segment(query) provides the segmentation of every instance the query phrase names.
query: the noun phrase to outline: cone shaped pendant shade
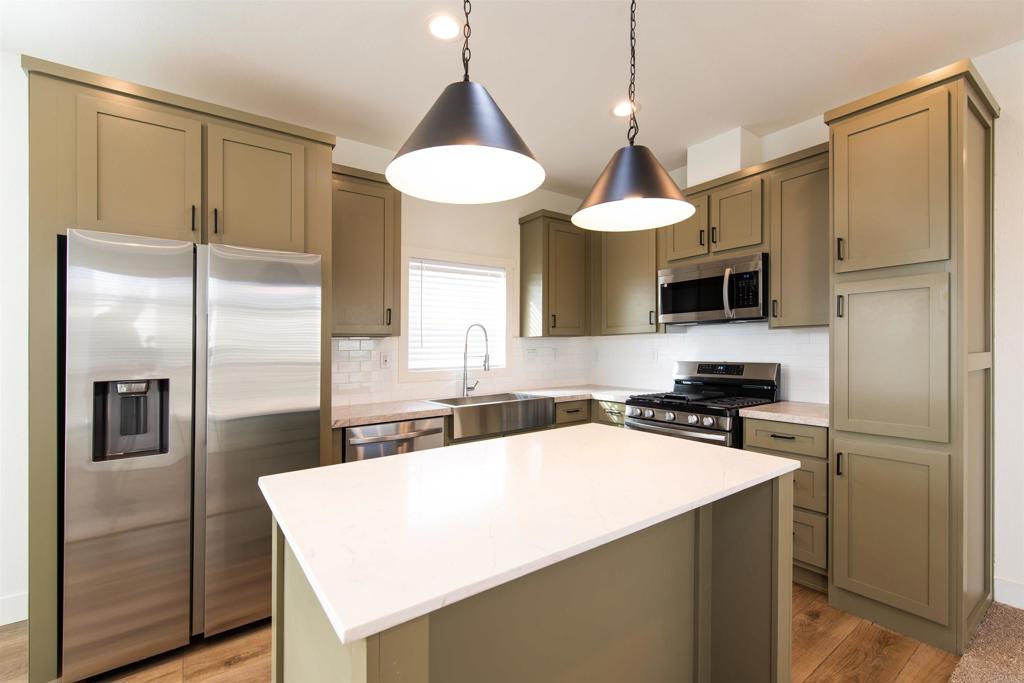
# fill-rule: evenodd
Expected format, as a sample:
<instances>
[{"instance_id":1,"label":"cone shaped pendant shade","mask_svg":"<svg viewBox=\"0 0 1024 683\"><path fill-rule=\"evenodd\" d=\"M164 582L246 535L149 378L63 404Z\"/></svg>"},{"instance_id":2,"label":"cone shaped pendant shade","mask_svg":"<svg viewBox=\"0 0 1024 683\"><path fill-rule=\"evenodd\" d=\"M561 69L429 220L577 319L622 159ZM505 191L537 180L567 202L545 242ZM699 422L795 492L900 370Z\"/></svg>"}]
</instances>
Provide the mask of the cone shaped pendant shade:
<instances>
[{"instance_id":1,"label":"cone shaped pendant shade","mask_svg":"<svg viewBox=\"0 0 1024 683\"><path fill-rule=\"evenodd\" d=\"M502 201L524 195L539 187L545 178L545 172L483 85L468 80L449 84L385 170L388 182L405 194L432 201L459 204L478 204Z\"/></svg>"},{"instance_id":2,"label":"cone shaped pendant shade","mask_svg":"<svg viewBox=\"0 0 1024 683\"><path fill-rule=\"evenodd\" d=\"M572 222L582 228L599 231L626 231L656 228L680 222L694 214L696 208L686 200L676 184L648 148L641 145L630 145L621 148L616 152L577 211L572 217Z\"/></svg>"}]
</instances>

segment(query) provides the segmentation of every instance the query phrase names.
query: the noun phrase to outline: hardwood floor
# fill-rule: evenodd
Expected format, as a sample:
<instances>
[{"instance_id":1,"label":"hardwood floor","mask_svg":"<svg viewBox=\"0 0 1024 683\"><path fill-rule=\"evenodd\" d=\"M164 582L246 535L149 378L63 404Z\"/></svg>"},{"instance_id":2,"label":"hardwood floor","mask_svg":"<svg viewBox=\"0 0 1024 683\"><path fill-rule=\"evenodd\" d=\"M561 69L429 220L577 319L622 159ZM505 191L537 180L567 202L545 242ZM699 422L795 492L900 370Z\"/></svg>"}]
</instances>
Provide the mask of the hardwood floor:
<instances>
[{"instance_id":1,"label":"hardwood floor","mask_svg":"<svg viewBox=\"0 0 1024 683\"><path fill-rule=\"evenodd\" d=\"M792 670L794 683L842 683L846 682L883 683L940 683L948 680L958 661L954 655L914 640L829 606L824 595L798 585L793 586L793 627ZM228 634L198 641L189 646L93 679L93 683L243 683L270 680L270 623L264 622ZM0 627L0 683L22 683L26 680L27 622Z\"/></svg>"}]
</instances>

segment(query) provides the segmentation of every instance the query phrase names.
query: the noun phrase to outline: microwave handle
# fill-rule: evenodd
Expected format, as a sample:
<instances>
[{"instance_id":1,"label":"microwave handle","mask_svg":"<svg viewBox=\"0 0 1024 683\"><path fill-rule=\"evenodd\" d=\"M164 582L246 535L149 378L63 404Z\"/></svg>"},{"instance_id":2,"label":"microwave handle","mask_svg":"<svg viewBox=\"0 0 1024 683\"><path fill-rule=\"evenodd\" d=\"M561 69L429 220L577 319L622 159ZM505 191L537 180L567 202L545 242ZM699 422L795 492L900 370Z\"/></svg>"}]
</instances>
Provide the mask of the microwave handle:
<instances>
[{"instance_id":1,"label":"microwave handle","mask_svg":"<svg viewBox=\"0 0 1024 683\"><path fill-rule=\"evenodd\" d=\"M730 301L730 293L729 291L730 279L732 272L732 266L725 268L724 273L722 290L723 302L723 306L726 318L733 318L734 316Z\"/></svg>"}]
</instances>

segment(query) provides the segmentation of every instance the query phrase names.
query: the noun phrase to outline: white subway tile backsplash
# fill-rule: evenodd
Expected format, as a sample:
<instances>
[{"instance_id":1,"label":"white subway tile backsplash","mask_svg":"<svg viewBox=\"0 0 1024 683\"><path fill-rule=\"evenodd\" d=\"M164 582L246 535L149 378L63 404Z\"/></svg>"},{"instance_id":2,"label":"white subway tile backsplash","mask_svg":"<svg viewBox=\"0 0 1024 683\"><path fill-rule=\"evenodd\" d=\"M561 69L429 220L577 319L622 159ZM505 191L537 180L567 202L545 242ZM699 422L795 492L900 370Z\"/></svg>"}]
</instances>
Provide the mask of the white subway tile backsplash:
<instances>
[{"instance_id":1,"label":"white subway tile backsplash","mask_svg":"<svg viewBox=\"0 0 1024 683\"><path fill-rule=\"evenodd\" d=\"M479 392L488 393L520 389L587 384L619 385L657 390L671 388L674 363L678 360L762 361L782 363L782 398L786 400L828 402L828 328L822 327L771 330L766 323L691 326L672 333L560 339L513 338L507 352L510 372L497 376L470 369L471 379L480 379ZM346 404L450 396L460 393L459 381L400 382L397 370L399 337L372 339L335 339L332 349L332 383L334 404ZM379 367L381 351L392 355L392 368L385 370Z\"/></svg>"}]
</instances>

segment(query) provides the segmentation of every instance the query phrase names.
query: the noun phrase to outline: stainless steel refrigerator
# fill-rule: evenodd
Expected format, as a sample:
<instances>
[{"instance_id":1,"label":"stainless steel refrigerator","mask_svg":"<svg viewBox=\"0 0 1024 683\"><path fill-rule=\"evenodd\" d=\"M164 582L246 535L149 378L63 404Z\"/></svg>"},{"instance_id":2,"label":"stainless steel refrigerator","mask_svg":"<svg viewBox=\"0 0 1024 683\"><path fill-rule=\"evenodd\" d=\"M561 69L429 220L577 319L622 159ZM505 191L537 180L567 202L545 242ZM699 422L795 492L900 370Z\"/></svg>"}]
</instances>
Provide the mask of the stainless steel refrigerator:
<instances>
[{"instance_id":1,"label":"stainless steel refrigerator","mask_svg":"<svg viewBox=\"0 0 1024 683\"><path fill-rule=\"evenodd\" d=\"M69 230L63 256L64 403L61 564L62 665L64 681L75 681L188 643L191 635L214 634L270 615L271 515L256 486L259 476L315 466L319 459L319 417L321 280L319 256Z\"/></svg>"}]
</instances>

